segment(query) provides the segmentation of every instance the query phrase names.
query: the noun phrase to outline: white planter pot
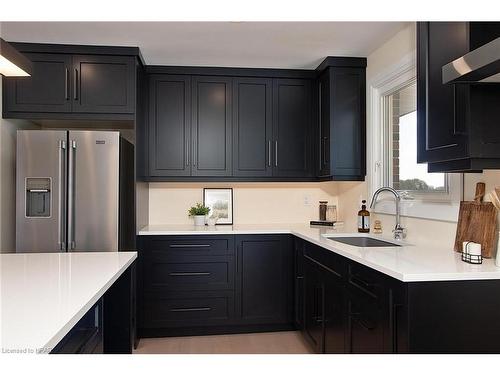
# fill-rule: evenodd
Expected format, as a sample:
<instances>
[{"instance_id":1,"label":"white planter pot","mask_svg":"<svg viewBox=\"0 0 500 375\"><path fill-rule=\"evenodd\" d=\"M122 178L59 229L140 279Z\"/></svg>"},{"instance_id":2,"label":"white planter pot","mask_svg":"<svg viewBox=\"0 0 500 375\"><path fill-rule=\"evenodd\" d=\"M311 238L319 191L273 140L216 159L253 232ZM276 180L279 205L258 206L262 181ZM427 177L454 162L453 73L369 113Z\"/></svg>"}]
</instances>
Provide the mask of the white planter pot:
<instances>
[{"instance_id":1,"label":"white planter pot","mask_svg":"<svg viewBox=\"0 0 500 375\"><path fill-rule=\"evenodd\" d=\"M206 219L204 215L195 215L194 218L194 222L195 226L203 226L205 225L205 221Z\"/></svg>"}]
</instances>

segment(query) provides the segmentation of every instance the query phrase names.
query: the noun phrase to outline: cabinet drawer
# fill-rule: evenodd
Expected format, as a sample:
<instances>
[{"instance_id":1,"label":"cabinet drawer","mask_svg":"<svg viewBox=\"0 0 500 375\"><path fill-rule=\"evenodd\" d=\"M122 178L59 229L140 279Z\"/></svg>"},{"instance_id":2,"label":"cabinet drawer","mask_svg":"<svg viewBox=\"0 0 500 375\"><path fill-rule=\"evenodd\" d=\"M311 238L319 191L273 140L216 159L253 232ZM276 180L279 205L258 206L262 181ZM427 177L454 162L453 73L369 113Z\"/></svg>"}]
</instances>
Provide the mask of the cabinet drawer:
<instances>
[{"instance_id":1,"label":"cabinet drawer","mask_svg":"<svg viewBox=\"0 0 500 375\"><path fill-rule=\"evenodd\" d=\"M211 290L232 289L234 286L234 257L228 257L225 259L219 259L223 257L203 257L203 259L194 261L184 262L152 262L148 268L149 272L145 276L145 287L147 291L164 290Z\"/></svg>"},{"instance_id":2,"label":"cabinet drawer","mask_svg":"<svg viewBox=\"0 0 500 375\"><path fill-rule=\"evenodd\" d=\"M383 298L385 289L384 286L384 276L375 271L356 263L349 263L348 268L348 286L351 291L361 292L362 293L373 298Z\"/></svg>"},{"instance_id":3,"label":"cabinet drawer","mask_svg":"<svg viewBox=\"0 0 500 375\"><path fill-rule=\"evenodd\" d=\"M162 295L150 296L147 301L147 315L150 319L146 319L145 326L150 328L159 327L191 327L213 325L225 325L234 314L234 292L179 292Z\"/></svg>"},{"instance_id":4,"label":"cabinet drawer","mask_svg":"<svg viewBox=\"0 0 500 375\"><path fill-rule=\"evenodd\" d=\"M177 256L221 255L234 255L234 240L233 236L227 236L223 237L217 236L155 236L145 240L145 255L157 259L166 259Z\"/></svg>"},{"instance_id":5,"label":"cabinet drawer","mask_svg":"<svg viewBox=\"0 0 500 375\"><path fill-rule=\"evenodd\" d=\"M346 274L346 263L345 258L336 254L333 252L310 243L306 243L304 253L305 257L321 265L326 268L334 274L341 278Z\"/></svg>"}]
</instances>

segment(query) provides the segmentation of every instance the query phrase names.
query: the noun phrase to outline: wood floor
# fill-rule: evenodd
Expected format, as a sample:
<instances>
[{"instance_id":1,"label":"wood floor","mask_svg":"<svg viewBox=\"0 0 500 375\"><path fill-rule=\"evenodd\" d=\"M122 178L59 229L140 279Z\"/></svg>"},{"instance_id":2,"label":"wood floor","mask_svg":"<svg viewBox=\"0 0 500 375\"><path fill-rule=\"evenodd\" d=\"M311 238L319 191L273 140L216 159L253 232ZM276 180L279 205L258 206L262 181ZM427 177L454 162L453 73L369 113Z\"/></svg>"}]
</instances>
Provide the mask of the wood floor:
<instances>
[{"instance_id":1,"label":"wood floor","mask_svg":"<svg viewBox=\"0 0 500 375\"><path fill-rule=\"evenodd\" d=\"M291 331L285 332L277 332L242 334L199 336L179 337L157 338L141 339L135 354L307 354L312 353L299 332Z\"/></svg>"}]
</instances>

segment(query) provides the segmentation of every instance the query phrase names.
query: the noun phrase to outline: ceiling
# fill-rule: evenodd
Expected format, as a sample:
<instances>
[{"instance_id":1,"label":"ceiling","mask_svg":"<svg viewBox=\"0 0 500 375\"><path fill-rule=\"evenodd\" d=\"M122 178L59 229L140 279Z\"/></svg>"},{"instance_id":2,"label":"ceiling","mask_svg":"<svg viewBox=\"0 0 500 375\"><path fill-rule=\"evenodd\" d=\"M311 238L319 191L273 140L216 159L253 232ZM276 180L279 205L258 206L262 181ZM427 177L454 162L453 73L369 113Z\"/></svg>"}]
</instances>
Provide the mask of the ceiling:
<instances>
[{"instance_id":1,"label":"ceiling","mask_svg":"<svg viewBox=\"0 0 500 375\"><path fill-rule=\"evenodd\" d=\"M367 56L405 26L405 22L1 22L1 36L7 41L77 44L139 46L147 65L218 66L275 68L313 69L327 56Z\"/></svg>"}]
</instances>

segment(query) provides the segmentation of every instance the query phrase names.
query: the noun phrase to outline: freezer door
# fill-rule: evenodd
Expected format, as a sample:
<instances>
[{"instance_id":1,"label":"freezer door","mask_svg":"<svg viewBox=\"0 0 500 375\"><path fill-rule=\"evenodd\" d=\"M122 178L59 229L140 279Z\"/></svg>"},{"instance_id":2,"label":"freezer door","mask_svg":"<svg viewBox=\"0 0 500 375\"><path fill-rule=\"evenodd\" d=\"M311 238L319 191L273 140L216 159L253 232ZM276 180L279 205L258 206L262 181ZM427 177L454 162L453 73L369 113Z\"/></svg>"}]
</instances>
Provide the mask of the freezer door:
<instances>
[{"instance_id":1,"label":"freezer door","mask_svg":"<svg viewBox=\"0 0 500 375\"><path fill-rule=\"evenodd\" d=\"M118 251L119 186L119 132L91 131L69 131L68 153L69 151L68 166L68 251Z\"/></svg>"},{"instance_id":2,"label":"freezer door","mask_svg":"<svg viewBox=\"0 0 500 375\"><path fill-rule=\"evenodd\" d=\"M66 173L67 131L57 131L19 130L17 134L16 179L16 252L55 252L66 251Z\"/></svg>"}]
</instances>

